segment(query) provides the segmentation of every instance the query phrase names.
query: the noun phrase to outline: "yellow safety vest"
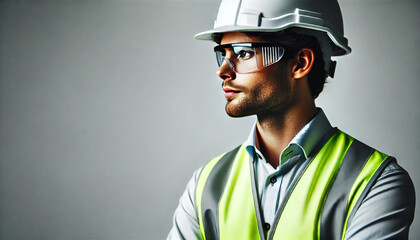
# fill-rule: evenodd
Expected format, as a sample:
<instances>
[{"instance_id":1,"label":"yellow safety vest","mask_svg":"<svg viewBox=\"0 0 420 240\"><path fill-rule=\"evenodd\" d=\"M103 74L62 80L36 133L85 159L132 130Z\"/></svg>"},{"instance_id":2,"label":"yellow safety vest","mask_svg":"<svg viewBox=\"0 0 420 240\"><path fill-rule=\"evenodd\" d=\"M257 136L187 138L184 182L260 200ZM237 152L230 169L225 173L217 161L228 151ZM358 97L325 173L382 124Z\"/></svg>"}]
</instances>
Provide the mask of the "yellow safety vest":
<instances>
[{"instance_id":1,"label":"yellow safety vest","mask_svg":"<svg viewBox=\"0 0 420 240\"><path fill-rule=\"evenodd\" d=\"M226 240L267 239L298 239L343 239L349 222L376 179L387 165L396 159L371 148L348 135L334 128L314 150L305 163L305 169L301 176L293 180L292 186L279 208L273 226L268 230L262 221L252 162L245 148L245 143L230 152L213 159L203 168L198 180L196 190L196 199L200 228L203 239L209 240L216 239Z\"/></svg>"}]
</instances>

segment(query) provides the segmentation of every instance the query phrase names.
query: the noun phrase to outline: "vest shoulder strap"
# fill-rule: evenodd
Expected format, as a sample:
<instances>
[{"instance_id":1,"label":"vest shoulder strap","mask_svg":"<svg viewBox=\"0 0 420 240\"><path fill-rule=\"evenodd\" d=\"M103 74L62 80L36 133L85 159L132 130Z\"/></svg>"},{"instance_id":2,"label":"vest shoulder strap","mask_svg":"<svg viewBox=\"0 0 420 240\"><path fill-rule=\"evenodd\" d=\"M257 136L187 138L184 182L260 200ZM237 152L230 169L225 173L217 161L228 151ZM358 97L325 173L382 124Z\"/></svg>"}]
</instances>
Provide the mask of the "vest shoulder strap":
<instances>
[{"instance_id":1,"label":"vest shoulder strap","mask_svg":"<svg viewBox=\"0 0 420 240\"><path fill-rule=\"evenodd\" d=\"M346 219L348 216L347 223L348 224L372 186L383 170L393 158L389 157L384 161L376 171L351 211L350 217L348 214L348 200L354 183L367 162L375 151L376 150L359 141L354 139L343 160L325 201L321 216L320 229L320 239L333 239L338 240L343 238L345 229Z\"/></svg>"}]
</instances>

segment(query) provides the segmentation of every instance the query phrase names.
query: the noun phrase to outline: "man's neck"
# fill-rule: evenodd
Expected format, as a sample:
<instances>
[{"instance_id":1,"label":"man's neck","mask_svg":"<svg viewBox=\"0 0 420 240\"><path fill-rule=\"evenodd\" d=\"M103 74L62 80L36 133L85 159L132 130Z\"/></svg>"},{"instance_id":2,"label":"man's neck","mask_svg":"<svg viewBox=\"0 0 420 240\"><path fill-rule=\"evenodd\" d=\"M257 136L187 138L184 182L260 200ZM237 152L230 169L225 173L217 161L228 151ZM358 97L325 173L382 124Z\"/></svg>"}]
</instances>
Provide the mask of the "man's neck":
<instances>
[{"instance_id":1,"label":"man's neck","mask_svg":"<svg viewBox=\"0 0 420 240\"><path fill-rule=\"evenodd\" d=\"M262 117L258 115L256 137L256 146L263 154L267 162L275 168L279 167L280 155L297 133L316 115L317 111L315 104L302 108L291 109L284 114L273 114L268 117L266 116Z\"/></svg>"}]
</instances>

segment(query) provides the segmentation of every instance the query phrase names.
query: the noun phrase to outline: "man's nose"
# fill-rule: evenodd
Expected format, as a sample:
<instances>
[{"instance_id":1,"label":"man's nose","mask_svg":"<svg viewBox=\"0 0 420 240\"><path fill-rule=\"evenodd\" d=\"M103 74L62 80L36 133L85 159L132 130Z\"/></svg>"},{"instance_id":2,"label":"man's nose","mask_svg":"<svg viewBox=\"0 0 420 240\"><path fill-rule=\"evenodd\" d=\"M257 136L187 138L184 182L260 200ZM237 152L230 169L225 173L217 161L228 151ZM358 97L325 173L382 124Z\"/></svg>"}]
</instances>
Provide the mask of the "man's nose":
<instances>
[{"instance_id":1,"label":"man's nose","mask_svg":"<svg viewBox=\"0 0 420 240\"><path fill-rule=\"evenodd\" d=\"M228 63L229 60L226 58L224 58L224 59L221 66L218 69L216 73L221 79L225 81L228 80L232 80L236 78L236 74L233 70L231 64Z\"/></svg>"}]
</instances>

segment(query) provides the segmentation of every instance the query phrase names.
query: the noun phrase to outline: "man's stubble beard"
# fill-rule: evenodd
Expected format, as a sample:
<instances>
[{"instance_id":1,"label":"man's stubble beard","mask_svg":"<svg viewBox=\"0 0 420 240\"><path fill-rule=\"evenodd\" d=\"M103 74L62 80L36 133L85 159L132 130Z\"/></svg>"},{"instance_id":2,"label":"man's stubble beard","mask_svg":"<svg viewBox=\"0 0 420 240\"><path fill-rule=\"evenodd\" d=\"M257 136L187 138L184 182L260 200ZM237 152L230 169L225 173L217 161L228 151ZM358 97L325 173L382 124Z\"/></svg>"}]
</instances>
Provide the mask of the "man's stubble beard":
<instances>
[{"instance_id":1,"label":"man's stubble beard","mask_svg":"<svg viewBox=\"0 0 420 240\"><path fill-rule=\"evenodd\" d=\"M244 117L253 115L257 115L259 119L260 118L266 118L272 115L283 115L290 107L292 103L291 98L291 86L287 81L283 81L279 79L279 81L282 81L275 90L271 93L262 89L254 89L247 95L245 99L241 99L237 103L235 99L229 100L228 98L225 108L226 113L231 117L236 118Z\"/></svg>"}]
</instances>

